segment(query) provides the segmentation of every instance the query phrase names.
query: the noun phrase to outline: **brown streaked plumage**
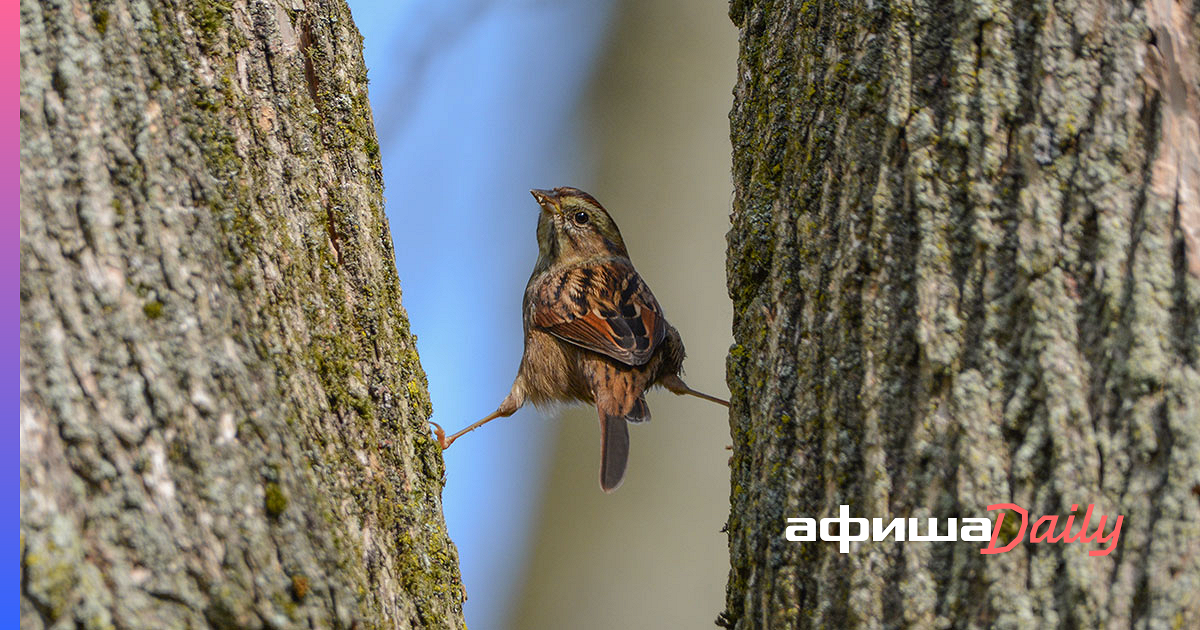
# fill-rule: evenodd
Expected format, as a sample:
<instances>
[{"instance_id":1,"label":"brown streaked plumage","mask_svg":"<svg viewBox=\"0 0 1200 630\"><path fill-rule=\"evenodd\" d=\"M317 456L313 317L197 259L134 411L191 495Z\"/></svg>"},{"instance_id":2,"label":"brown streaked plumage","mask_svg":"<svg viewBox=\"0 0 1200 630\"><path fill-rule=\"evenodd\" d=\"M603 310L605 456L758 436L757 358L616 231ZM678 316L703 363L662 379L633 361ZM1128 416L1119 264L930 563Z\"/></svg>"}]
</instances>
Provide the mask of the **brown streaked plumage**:
<instances>
[{"instance_id":1,"label":"brown streaked plumage","mask_svg":"<svg viewBox=\"0 0 1200 630\"><path fill-rule=\"evenodd\" d=\"M494 413L447 438L439 425L433 423L443 450L461 436L498 417L508 417L528 401L538 405L579 401L596 405L600 421L602 452L600 480L603 491L612 493L623 480L629 449L627 422L645 422L651 418L644 391L660 385L677 394L689 394L727 406L727 402L689 388L679 377L685 352L678 332L667 322L655 297L633 267L618 228L606 211L592 196L575 188L562 187L551 190L531 190L541 207L537 230L539 256L526 288L522 307L526 349L510 392Z\"/></svg>"}]
</instances>

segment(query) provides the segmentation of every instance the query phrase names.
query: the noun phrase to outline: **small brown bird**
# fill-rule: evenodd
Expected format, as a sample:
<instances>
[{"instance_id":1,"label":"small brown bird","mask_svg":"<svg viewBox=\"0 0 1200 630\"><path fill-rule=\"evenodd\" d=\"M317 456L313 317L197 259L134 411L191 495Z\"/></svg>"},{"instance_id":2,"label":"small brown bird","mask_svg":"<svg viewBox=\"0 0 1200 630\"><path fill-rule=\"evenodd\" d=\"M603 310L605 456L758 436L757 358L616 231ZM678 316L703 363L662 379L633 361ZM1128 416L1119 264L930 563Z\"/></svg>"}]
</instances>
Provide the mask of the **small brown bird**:
<instances>
[{"instance_id":1,"label":"small brown bird","mask_svg":"<svg viewBox=\"0 0 1200 630\"><path fill-rule=\"evenodd\" d=\"M448 448L456 439L498 417L510 416L528 401L540 407L552 403L580 401L595 404L600 419L602 455L599 481L604 492L613 492L623 481L630 446L626 422L640 423L651 419L644 392L652 386L662 386L678 395L688 394L727 406L728 402L691 389L679 376L685 353L678 331L667 322L653 293L634 269L619 230L605 209L590 195L576 188L560 187L553 190L530 190L541 207L537 228L539 256L525 291L523 303L524 353L513 387L495 412L448 438L440 426L433 422L442 449Z\"/></svg>"}]
</instances>

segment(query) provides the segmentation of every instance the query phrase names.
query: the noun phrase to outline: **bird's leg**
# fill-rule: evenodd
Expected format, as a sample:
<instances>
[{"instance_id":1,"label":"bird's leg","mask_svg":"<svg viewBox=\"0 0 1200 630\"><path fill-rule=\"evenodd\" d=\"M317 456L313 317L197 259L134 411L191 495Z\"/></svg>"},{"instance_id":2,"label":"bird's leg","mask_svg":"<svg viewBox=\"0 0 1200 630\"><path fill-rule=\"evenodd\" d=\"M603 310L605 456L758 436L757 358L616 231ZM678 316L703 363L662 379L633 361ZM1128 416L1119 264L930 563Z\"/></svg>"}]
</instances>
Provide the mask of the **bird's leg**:
<instances>
[{"instance_id":1,"label":"bird's leg","mask_svg":"<svg viewBox=\"0 0 1200 630\"><path fill-rule=\"evenodd\" d=\"M485 418L447 438L444 430L435 422L429 422L435 427L433 431L438 437L438 444L442 445L442 450L449 449L451 444L457 439L496 419L512 415L512 413L502 413L499 408Z\"/></svg>"},{"instance_id":2,"label":"bird's leg","mask_svg":"<svg viewBox=\"0 0 1200 630\"><path fill-rule=\"evenodd\" d=\"M431 421L435 428L435 433L442 450L446 449L460 437L472 431L497 418L510 416L524 404L523 396L517 396L514 392L510 392L495 412L452 435L447 437L441 426Z\"/></svg>"},{"instance_id":3,"label":"bird's leg","mask_svg":"<svg viewBox=\"0 0 1200 630\"><path fill-rule=\"evenodd\" d=\"M676 395L690 395L716 403L729 408L729 402L721 399L698 391L691 388L677 375L669 375L659 381L663 386Z\"/></svg>"}]
</instances>

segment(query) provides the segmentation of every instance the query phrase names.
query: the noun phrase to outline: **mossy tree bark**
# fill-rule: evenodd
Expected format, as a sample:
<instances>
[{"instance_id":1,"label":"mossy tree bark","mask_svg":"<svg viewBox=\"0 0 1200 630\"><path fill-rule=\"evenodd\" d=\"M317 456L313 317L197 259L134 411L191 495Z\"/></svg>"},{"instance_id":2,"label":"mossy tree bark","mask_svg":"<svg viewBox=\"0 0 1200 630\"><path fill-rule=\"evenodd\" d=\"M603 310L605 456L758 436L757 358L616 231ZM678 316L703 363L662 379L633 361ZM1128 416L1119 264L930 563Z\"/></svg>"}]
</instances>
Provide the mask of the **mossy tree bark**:
<instances>
[{"instance_id":1,"label":"mossy tree bark","mask_svg":"<svg viewBox=\"0 0 1200 630\"><path fill-rule=\"evenodd\" d=\"M741 30L739 70L731 119L735 193L728 268L736 320L729 369L734 443L728 599L719 623L736 628L827 627L1200 627L1200 275L1198 5L1191 2L831 2L800 0L734 0L730 15ZM1094 504L1098 515L1124 516L1119 545L1109 556L1088 556L1095 544L1023 544L1005 554L981 556L977 542L863 542L840 555L837 544L785 542L786 517L831 517L846 503L855 517L939 517L989 516L986 505L1004 502L1065 518L1073 504Z\"/></svg>"},{"instance_id":2,"label":"mossy tree bark","mask_svg":"<svg viewBox=\"0 0 1200 630\"><path fill-rule=\"evenodd\" d=\"M30 0L21 2L21 380L22 628L393 628L462 626L457 554L445 532L440 501L442 462L424 424L431 411L424 378L400 299L359 35L342 0Z\"/></svg>"}]
</instances>

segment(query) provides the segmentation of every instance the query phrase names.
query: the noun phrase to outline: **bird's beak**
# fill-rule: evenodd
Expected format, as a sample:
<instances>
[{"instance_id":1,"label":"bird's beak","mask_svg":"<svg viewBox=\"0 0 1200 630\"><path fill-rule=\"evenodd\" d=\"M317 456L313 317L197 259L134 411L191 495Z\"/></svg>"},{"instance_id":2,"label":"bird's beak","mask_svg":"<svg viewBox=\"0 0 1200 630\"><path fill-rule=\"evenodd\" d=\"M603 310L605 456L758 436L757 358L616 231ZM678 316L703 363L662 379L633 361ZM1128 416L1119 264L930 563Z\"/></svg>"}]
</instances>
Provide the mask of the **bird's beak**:
<instances>
[{"instance_id":1,"label":"bird's beak","mask_svg":"<svg viewBox=\"0 0 1200 630\"><path fill-rule=\"evenodd\" d=\"M530 192L544 211L552 212L561 214L561 203L558 191L551 190L531 189Z\"/></svg>"}]
</instances>

